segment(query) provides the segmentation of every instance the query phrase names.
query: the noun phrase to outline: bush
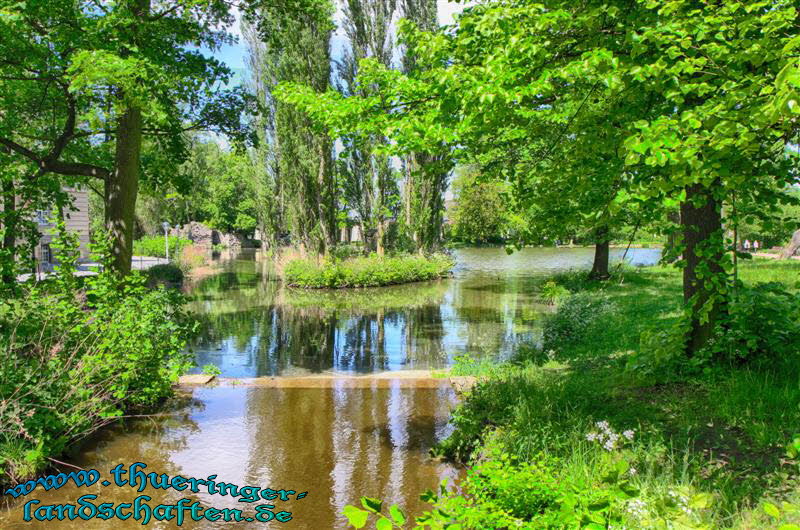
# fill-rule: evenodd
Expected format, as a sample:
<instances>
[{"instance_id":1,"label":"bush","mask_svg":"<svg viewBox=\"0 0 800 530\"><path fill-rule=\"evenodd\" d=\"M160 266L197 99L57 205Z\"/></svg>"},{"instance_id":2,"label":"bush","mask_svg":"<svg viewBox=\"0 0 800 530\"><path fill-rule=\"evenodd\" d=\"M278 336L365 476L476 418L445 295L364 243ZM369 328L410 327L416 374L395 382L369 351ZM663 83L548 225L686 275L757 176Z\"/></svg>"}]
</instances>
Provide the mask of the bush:
<instances>
[{"instance_id":1,"label":"bush","mask_svg":"<svg viewBox=\"0 0 800 530\"><path fill-rule=\"evenodd\" d=\"M629 371L647 375L660 374L662 380L703 371L707 372L734 365L750 365L763 368L798 357L800 350L800 300L797 295L787 292L782 285L776 282L767 282L750 287L740 286L734 301L728 307L728 315L721 319L711 340L705 348L689 359L684 354L684 342L688 327L688 319L684 316L672 325L648 329L642 332L639 352L627 361Z\"/></svg>"},{"instance_id":2,"label":"bush","mask_svg":"<svg viewBox=\"0 0 800 530\"><path fill-rule=\"evenodd\" d=\"M540 296L542 300L548 304L553 305L570 294L570 291L564 287L551 280L545 283L540 290Z\"/></svg>"},{"instance_id":3,"label":"bush","mask_svg":"<svg viewBox=\"0 0 800 530\"><path fill-rule=\"evenodd\" d=\"M184 311L182 294L174 291L147 289L143 275L136 273L122 281L112 271L81 279L74 277L75 241L67 237L59 254L61 262L54 280L45 284L25 284L23 295L0 301L0 483L14 483L27 478L46 467L49 457L58 456L70 444L129 411L150 409L172 393L172 383L190 367L190 357L183 351L194 325Z\"/></svg>"},{"instance_id":4,"label":"bush","mask_svg":"<svg viewBox=\"0 0 800 530\"><path fill-rule=\"evenodd\" d=\"M145 236L140 239L133 242L133 253L138 256L161 257L166 257L165 250L165 243L164 236ZM169 236L168 241L170 256L177 256L181 249L186 246L191 245L192 241L176 236Z\"/></svg>"},{"instance_id":5,"label":"bush","mask_svg":"<svg viewBox=\"0 0 800 530\"><path fill-rule=\"evenodd\" d=\"M556 313L548 317L545 321L543 331L543 347L545 351L553 350L557 352L562 351L566 347L576 343L581 340L614 312L615 306L606 296L596 292L581 292L568 297L559 305ZM597 333L603 333L599 329Z\"/></svg>"},{"instance_id":6,"label":"bush","mask_svg":"<svg viewBox=\"0 0 800 530\"><path fill-rule=\"evenodd\" d=\"M738 290L735 302L731 304L728 317L723 323L709 347L709 354L716 359L728 361L738 364L751 363L770 363L778 359L796 357L800 351L800 297L785 290L781 284L774 282L757 284L750 288L742 287Z\"/></svg>"},{"instance_id":7,"label":"bush","mask_svg":"<svg viewBox=\"0 0 800 530\"><path fill-rule=\"evenodd\" d=\"M168 287L177 286L182 284L184 277L183 271L175 264L170 263L168 264L159 264L152 267L147 270L147 285L152 288L161 285Z\"/></svg>"},{"instance_id":8,"label":"bush","mask_svg":"<svg viewBox=\"0 0 800 530\"><path fill-rule=\"evenodd\" d=\"M323 261L319 263L308 259L295 259L288 262L283 269L284 279L289 285L308 288L329 288L370 287L430 280L446 276L454 265L454 261L449 256L437 255L430 257L410 256L385 257L381 258L375 256L350 258L340 261Z\"/></svg>"}]
</instances>

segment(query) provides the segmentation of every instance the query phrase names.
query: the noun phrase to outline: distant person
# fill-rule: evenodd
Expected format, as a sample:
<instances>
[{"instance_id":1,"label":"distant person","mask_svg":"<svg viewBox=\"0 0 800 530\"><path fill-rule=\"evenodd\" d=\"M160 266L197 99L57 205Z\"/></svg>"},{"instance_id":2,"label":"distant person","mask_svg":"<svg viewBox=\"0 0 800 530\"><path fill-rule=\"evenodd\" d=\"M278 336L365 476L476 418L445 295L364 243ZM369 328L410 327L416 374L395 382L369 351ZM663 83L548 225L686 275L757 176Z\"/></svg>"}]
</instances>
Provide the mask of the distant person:
<instances>
[{"instance_id":1,"label":"distant person","mask_svg":"<svg viewBox=\"0 0 800 530\"><path fill-rule=\"evenodd\" d=\"M750 241L746 239L743 244L743 247L745 251L749 251L750 247Z\"/></svg>"},{"instance_id":2,"label":"distant person","mask_svg":"<svg viewBox=\"0 0 800 530\"><path fill-rule=\"evenodd\" d=\"M759 248L759 244L758 240L755 240L753 244L754 252L757 252Z\"/></svg>"}]
</instances>

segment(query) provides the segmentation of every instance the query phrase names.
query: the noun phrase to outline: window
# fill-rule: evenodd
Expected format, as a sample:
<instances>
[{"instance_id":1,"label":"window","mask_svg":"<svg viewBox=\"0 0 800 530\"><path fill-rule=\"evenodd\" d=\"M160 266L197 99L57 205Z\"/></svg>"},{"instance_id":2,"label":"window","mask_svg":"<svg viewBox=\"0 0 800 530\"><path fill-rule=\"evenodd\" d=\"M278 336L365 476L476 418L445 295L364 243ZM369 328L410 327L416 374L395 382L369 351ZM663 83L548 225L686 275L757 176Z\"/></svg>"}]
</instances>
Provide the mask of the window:
<instances>
[{"instance_id":1,"label":"window","mask_svg":"<svg viewBox=\"0 0 800 530\"><path fill-rule=\"evenodd\" d=\"M43 263L51 263L51 249L49 244L41 244L40 251L40 261Z\"/></svg>"},{"instance_id":2,"label":"window","mask_svg":"<svg viewBox=\"0 0 800 530\"><path fill-rule=\"evenodd\" d=\"M35 213L35 217L36 221L39 225L43 225L47 226L51 224L50 219L49 220L51 212L48 210L37 210Z\"/></svg>"}]
</instances>

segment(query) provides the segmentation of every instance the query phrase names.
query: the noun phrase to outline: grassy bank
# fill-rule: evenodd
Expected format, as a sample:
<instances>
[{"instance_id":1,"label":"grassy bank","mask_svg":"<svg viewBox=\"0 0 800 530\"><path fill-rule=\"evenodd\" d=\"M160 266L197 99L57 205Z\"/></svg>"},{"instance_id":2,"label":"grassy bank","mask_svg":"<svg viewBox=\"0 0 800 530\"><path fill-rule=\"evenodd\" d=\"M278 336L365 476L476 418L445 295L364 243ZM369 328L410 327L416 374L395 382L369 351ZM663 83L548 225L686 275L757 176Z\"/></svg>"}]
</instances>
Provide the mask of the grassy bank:
<instances>
[{"instance_id":1,"label":"grassy bank","mask_svg":"<svg viewBox=\"0 0 800 530\"><path fill-rule=\"evenodd\" d=\"M307 288L342 288L383 286L430 280L447 276L454 265L454 261L448 256L438 254L429 257L416 255L406 255L387 257L368 256L364 257L353 257L337 260L293 259L284 264L282 275L285 282L291 286Z\"/></svg>"},{"instance_id":2,"label":"grassy bank","mask_svg":"<svg viewBox=\"0 0 800 530\"><path fill-rule=\"evenodd\" d=\"M62 266L56 277L45 282L20 285L17 291L0 299L0 487L28 479L42 471L78 441L107 424L131 412L151 409L173 393L172 383L190 367L190 358L183 352L192 324L185 312L181 295L172 290L146 288L144 276L136 273L122 282L113 272L100 272L97 276L73 277L75 246L59 252Z\"/></svg>"},{"instance_id":3,"label":"grassy bank","mask_svg":"<svg viewBox=\"0 0 800 530\"><path fill-rule=\"evenodd\" d=\"M429 492L426 497L437 507L422 518L436 529L456 521L468 528L799 528L800 475L797 457L800 441L800 318L797 294L800 264L758 260L740 267L741 285L728 333L718 337L710 357L687 360L675 349L682 295L679 270L664 268L633 270L605 285L585 281L583 274L571 273L548 279L572 293L560 298L556 312L544 322L543 347L522 347L515 362L500 365L464 361L452 371L461 374L477 373L482 379L453 414L454 433L436 448L439 454L471 465L469 475L460 485L462 494Z\"/></svg>"}]
</instances>

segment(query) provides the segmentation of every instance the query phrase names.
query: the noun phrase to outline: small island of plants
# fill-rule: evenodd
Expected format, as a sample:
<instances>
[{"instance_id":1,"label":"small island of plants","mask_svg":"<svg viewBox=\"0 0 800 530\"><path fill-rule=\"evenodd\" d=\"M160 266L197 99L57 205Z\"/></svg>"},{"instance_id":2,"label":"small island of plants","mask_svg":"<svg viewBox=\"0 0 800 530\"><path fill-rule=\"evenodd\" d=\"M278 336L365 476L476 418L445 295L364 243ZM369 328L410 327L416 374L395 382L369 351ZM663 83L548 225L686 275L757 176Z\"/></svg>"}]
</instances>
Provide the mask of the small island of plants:
<instances>
[{"instance_id":1,"label":"small island of plants","mask_svg":"<svg viewBox=\"0 0 800 530\"><path fill-rule=\"evenodd\" d=\"M344 259L326 258L322 259L306 258L291 259L284 265L282 273L284 281L290 286L308 288L337 288L374 287L431 280L446 277L454 265L454 259L444 254L434 254L430 256L415 255L378 256L373 254L368 256L349 257Z\"/></svg>"}]
</instances>

